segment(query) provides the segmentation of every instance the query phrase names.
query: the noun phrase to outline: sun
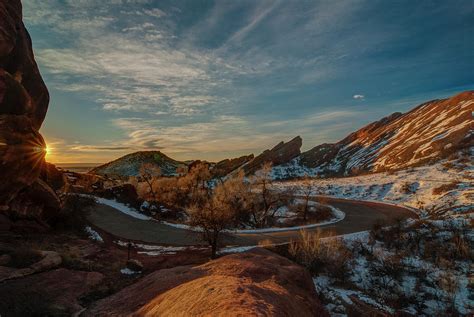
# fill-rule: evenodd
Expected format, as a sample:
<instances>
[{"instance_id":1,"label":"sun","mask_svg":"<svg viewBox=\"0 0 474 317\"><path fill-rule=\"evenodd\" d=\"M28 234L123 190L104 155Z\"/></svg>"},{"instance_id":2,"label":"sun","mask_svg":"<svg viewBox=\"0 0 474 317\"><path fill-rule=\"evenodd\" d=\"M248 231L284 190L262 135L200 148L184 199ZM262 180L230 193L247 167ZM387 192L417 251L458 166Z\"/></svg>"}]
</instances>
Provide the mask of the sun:
<instances>
[{"instance_id":1,"label":"sun","mask_svg":"<svg viewBox=\"0 0 474 317\"><path fill-rule=\"evenodd\" d=\"M45 147L45 153L46 155L44 156L48 157L51 153L51 149L47 144Z\"/></svg>"}]
</instances>

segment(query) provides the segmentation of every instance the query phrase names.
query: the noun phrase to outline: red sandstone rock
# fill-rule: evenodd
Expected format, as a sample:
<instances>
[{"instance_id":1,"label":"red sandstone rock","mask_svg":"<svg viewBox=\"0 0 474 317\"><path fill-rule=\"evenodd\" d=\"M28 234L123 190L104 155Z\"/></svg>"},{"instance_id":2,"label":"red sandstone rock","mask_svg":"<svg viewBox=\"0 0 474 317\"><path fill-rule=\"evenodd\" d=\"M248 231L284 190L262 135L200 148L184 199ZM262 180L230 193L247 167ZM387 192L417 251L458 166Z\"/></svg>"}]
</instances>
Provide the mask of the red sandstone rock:
<instances>
[{"instance_id":1,"label":"red sandstone rock","mask_svg":"<svg viewBox=\"0 0 474 317\"><path fill-rule=\"evenodd\" d=\"M244 170L246 174L250 174L254 173L261 168L263 164L267 162L271 162L274 166L282 164L287 163L300 155L300 149L302 145L302 140L300 136L298 136L286 143L281 142L274 147L270 150L266 150L244 166Z\"/></svg>"},{"instance_id":2,"label":"red sandstone rock","mask_svg":"<svg viewBox=\"0 0 474 317\"><path fill-rule=\"evenodd\" d=\"M105 299L99 301L86 312L85 316L121 316L125 315L144 316L250 316L254 315L271 316L328 316L318 299L309 273L301 267L285 258L263 249L255 249L248 252L226 256L197 267L188 266L158 271L146 276L138 282Z\"/></svg>"},{"instance_id":3,"label":"red sandstone rock","mask_svg":"<svg viewBox=\"0 0 474 317\"><path fill-rule=\"evenodd\" d=\"M0 174L2 178L0 185L0 210L7 210L11 213L22 213L33 211L37 214L43 214L37 210L46 207L59 207L58 200L53 191L48 190L46 185L37 181L44 163L45 149L45 143L38 131L45 117L49 101L48 91L42 79L35 61L30 37L22 21L22 8L20 0L0 1ZM32 199L26 196L27 192L33 192L37 195ZM39 205L33 206L40 198L49 199L47 201L42 200ZM21 200L26 197L26 201Z\"/></svg>"},{"instance_id":4,"label":"red sandstone rock","mask_svg":"<svg viewBox=\"0 0 474 317\"><path fill-rule=\"evenodd\" d=\"M323 144L301 154L300 163L308 167L319 167L325 174L352 175L367 172L378 172L386 170L395 170L435 162L447 157L452 153L474 145L474 139L472 133L472 113L474 109L474 91L467 91L446 99L429 101L404 114L396 113L366 126L351 134L336 144Z\"/></svg>"}]
</instances>

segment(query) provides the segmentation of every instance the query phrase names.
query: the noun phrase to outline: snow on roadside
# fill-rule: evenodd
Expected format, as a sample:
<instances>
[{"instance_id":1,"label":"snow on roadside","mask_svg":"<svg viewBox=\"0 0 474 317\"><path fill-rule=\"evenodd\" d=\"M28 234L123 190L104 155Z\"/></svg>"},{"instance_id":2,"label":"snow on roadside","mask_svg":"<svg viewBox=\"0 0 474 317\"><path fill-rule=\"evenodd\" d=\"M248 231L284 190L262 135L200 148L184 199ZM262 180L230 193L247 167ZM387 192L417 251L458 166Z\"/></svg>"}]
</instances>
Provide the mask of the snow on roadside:
<instances>
[{"instance_id":1,"label":"snow on roadside","mask_svg":"<svg viewBox=\"0 0 474 317\"><path fill-rule=\"evenodd\" d=\"M329 206L331 209L334 217L329 220L323 222L312 224L290 227L277 227L254 229L246 229L228 230L224 230L224 232L237 234L254 233L266 233L288 231L293 231L312 228L323 226L336 223L344 219L345 217L345 213L335 207ZM167 222L162 222L162 223L176 228L194 231L201 232L204 230L198 227L192 227L188 225L184 224L171 223Z\"/></svg>"},{"instance_id":2,"label":"snow on roadside","mask_svg":"<svg viewBox=\"0 0 474 317\"><path fill-rule=\"evenodd\" d=\"M259 247L257 246L241 246L239 247L231 247L223 248L218 251L218 254L222 254L237 253L245 252L252 249Z\"/></svg>"},{"instance_id":3,"label":"snow on roadside","mask_svg":"<svg viewBox=\"0 0 474 317\"><path fill-rule=\"evenodd\" d=\"M408 207L422 215L427 214L419 209L445 212L449 208L450 214L473 211L474 205L472 198L474 194L474 185L472 181L474 174L472 163L466 163L445 160L436 164L387 173L381 173L350 177L313 179L317 189L314 194L333 196L338 198L381 202ZM302 185L300 180L278 182L274 185L281 190L285 190L290 187L297 189ZM434 189L451 183L455 184L450 189L447 185L445 190L438 190L437 194Z\"/></svg>"},{"instance_id":4,"label":"snow on roadside","mask_svg":"<svg viewBox=\"0 0 474 317\"><path fill-rule=\"evenodd\" d=\"M152 218L140 213L135 209L117 201L112 199L108 199L92 195L82 194L78 194L79 196L86 197L94 199L97 203L106 205L118 210L123 213L128 215L134 218L142 220L151 220Z\"/></svg>"},{"instance_id":5,"label":"snow on roadside","mask_svg":"<svg viewBox=\"0 0 474 317\"><path fill-rule=\"evenodd\" d=\"M102 237L101 237L99 233L94 230L89 226L86 226L84 230L88 234L89 238L98 242L103 243L104 241Z\"/></svg>"},{"instance_id":6,"label":"snow on roadside","mask_svg":"<svg viewBox=\"0 0 474 317\"><path fill-rule=\"evenodd\" d=\"M128 215L137 219L144 220L151 220L152 218L142 214L136 211L135 209L128 206L115 200L107 199L99 197L91 196L95 198L98 203L106 205L114 208Z\"/></svg>"},{"instance_id":7,"label":"snow on roadside","mask_svg":"<svg viewBox=\"0 0 474 317\"><path fill-rule=\"evenodd\" d=\"M128 268L124 268L120 270L121 273L125 275L132 275L139 274L142 272L138 271L134 271Z\"/></svg>"},{"instance_id":8,"label":"snow on roadside","mask_svg":"<svg viewBox=\"0 0 474 317\"><path fill-rule=\"evenodd\" d=\"M173 255L180 251L193 250L204 250L208 248L206 247L182 246L170 246L150 245L130 242L130 245L135 249L137 249L137 254L143 254L151 256L168 255ZM113 242L122 247L128 247L128 242L118 240Z\"/></svg>"}]
</instances>

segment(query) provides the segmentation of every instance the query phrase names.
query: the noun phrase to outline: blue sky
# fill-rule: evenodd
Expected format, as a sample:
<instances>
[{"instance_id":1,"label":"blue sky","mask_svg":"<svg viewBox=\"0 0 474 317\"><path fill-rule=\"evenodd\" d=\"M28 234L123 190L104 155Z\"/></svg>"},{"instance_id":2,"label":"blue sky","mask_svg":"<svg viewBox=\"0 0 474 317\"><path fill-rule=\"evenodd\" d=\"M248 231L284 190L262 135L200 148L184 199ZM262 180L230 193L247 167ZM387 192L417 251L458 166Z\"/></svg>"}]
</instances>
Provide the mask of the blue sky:
<instances>
[{"instance_id":1,"label":"blue sky","mask_svg":"<svg viewBox=\"0 0 474 317\"><path fill-rule=\"evenodd\" d=\"M104 162L133 151L157 149L177 159L201 159L216 160L260 151L297 135L303 136L303 150L325 142L335 142L364 125L396 111L406 111L422 102L474 88L474 1L237 1L73 0L24 0L24 19L32 37L37 60L51 95L50 107L42 130L52 151L49 160L56 162Z\"/></svg>"}]
</instances>

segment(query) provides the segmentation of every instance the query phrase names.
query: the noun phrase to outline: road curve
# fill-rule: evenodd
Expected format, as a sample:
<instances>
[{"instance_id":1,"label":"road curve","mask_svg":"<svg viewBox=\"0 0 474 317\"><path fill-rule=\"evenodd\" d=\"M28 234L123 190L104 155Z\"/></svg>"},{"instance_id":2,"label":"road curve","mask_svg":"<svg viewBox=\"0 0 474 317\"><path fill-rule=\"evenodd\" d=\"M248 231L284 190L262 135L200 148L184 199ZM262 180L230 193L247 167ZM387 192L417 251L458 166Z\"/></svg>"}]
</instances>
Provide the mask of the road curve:
<instances>
[{"instance_id":1,"label":"road curve","mask_svg":"<svg viewBox=\"0 0 474 317\"><path fill-rule=\"evenodd\" d=\"M177 228L154 221L137 219L125 214L114 208L103 204L97 204L91 210L88 220L95 226L123 240L130 240L162 245L187 246L203 244L199 233L184 229ZM341 199L330 197L324 197L326 203L343 211L346 215L344 219L339 222L305 230L310 231L320 230L333 233L337 235L353 233L371 229L374 224L381 221L387 224L394 224L398 219L417 218L416 214L408 208L381 203ZM267 233L250 233L224 234L224 244L229 245L246 246L257 245L259 241L269 240L275 243L284 243L299 237L299 231L294 230Z\"/></svg>"}]
</instances>

